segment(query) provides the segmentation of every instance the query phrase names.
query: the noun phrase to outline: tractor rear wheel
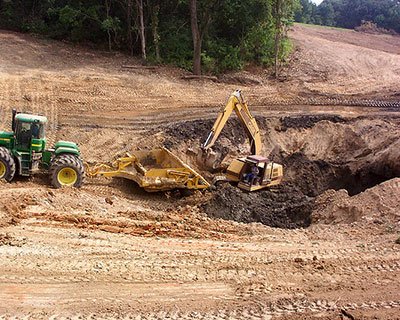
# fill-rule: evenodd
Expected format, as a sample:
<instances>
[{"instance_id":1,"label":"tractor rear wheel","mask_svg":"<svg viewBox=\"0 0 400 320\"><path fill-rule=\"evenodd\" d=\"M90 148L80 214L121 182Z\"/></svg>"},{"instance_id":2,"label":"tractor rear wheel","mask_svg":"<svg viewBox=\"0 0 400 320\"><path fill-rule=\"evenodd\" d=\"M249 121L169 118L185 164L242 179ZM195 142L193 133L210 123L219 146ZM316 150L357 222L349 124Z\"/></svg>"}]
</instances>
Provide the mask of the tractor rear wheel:
<instances>
[{"instance_id":1,"label":"tractor rear wheel","mask_svg":"<svg viewBox=\"0 0 400 320\"><path fill-rule=\"evenodd\" d=\"M55 188L59 188L63 186L72 186L77 188L81 187L84 181L85 177L85 173L82 161L75 156L68 154L61 154L52 160L50 167L49 172L51 183Z\"/></svg>"},{"instance_id":2,"label":"tractor rear wheel","mask_svg":"<svg viewBox=\"0 0 400 320\"><path fill-rule=\"evenodd\" d=\"M0 147L0 179L4 179L9 182L13 179L16 171L16 166L15 161L10 151L4 147Z\"/></svg>"}]
</instances>

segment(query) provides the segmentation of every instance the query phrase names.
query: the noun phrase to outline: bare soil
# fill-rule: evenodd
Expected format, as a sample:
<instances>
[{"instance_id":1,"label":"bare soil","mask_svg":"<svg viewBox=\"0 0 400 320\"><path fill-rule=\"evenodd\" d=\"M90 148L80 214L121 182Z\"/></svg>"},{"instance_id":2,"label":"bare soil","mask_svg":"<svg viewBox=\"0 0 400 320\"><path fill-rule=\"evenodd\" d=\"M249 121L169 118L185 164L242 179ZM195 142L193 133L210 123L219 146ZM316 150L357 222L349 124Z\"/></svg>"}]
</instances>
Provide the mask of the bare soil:
<instances>
[{"instance_id":1,"label":"bare soil","mask_svg":"<svg viewBox=\"0 0 400 320\"><path fill-rule=\"evenodd\" d=\"M187 72L167 66L141 70L139 61L120 54L93 51L71 45L5 31L0 31L0 130L10 130L11 109L43 114L49 118L48 145L62 139L78 142L85 161L109 163L128 151L166 146L196 170L195 155L229 93L240 87L260 127L263 144L262 154L284 165L285 181L275 189L247 193L228 183L183 197L178 191L147 193L130 180L100 178L88 179L81 189L51 189L46 175L15 179L11 184L0 181L0 318L55 319L317 319L397 319L400 313L400 246L396 241L400 235L400 120L398 110L340 105L341 98L373 99L391 102L400 100L400 38L296 25L290 34L298 46L279 81L272 79L268 71L255 68L218 77L218 81L181 79ZM224 154L221 171L232 159L249 154L248 141L234 115L219 138L216 148ZM318 106L312 102L326 97L340 102ZM216 173L201 171L210 182ZM135 65L139 68L127 69L121 65Z\"/></svg>"}]
</instances>

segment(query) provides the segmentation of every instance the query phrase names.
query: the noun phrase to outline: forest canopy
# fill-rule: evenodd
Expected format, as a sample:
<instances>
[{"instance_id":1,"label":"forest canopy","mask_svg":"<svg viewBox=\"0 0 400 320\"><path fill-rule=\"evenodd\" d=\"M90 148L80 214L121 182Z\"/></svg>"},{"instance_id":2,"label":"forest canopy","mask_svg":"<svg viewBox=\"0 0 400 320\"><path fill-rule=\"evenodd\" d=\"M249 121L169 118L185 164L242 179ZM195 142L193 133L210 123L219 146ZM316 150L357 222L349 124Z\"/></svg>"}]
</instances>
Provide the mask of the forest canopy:
<instances>
[{"instance_id":1,"label":"forest canopy","mask_svg":"<svg viewBox=\"0 0 400 320\"><path fill-rule=\"evenodd\" d=\"M400 33L400 0L325 0L318 6L313 3L309 0L299 0L300 6L298 6L295 12L295 21L305 23L330 26L353 29L359 26L365 22L371 22L382 28Z\"/></svg>"},{"instance_id":2,"label":"forest canopy","mask_svg":"<svg viewBox=\"0 0 400 320\"><path fill-rule=\"evenodd\" d=\"M79 43L90 43L98 47L125 51L149 61L173 64L191 70L193 66L194 48L200 49L199 56L203 72L214 73L240 69L247 64L269 66L275 63L275 54L279 54L278 61L284 60L290 50L290 44L286 35L287 28L293 21L293 11L297 2L293 0L174 0L166 1L154 0L0 0L0 27L21 32L29 32L44 35L51 38ZM275 50L276 42L280 48Z\"/></svg>"},{"instance_id":3,"label":"forest canopy","mask_svg":"<svg viewBox=\"0 0 400 320\"><path fill-rule=\"evenodd\" d=\"M363 24L367 26L375 26L400 33L400 0L325 0L318 6L307 0L172 0L166 1L154 0L0 0L0 28L38 34L54 39L89 44L101 49L124 51L139 57L148 62L173 64L196 73L216 73L240 69L249 64L267 66L276 66L274 75L278 75L278 65L288 57L291 47L287 32L293 21L346 28L355 28Z\"/></svg>"}]
</instances>

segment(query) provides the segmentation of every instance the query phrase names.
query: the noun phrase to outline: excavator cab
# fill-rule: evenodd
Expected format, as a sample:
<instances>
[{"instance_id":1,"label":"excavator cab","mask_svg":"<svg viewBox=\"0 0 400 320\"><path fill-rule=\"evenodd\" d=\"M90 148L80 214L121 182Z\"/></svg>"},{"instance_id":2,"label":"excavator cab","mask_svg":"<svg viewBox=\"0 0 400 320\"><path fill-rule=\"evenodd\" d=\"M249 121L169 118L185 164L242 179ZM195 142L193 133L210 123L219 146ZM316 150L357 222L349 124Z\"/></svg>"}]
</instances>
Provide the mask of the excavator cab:
<instances>
[{"instance_id":1,"label":"excavator cab","mask_svg":"<svg viewBox=\"0 0 400 320\"><path fill-rule=\"evenodd\" d=\"M261 189L266 187L270 187L276 185L280 183L283 177L283 170L282 165L269 161L268 158L256 155L252 155L242 160L243 165L241 166L239 174L234 175L239 176L239 180L238 187L245 190L249 191L253 191Z\"/></svg>"}]
</instances>

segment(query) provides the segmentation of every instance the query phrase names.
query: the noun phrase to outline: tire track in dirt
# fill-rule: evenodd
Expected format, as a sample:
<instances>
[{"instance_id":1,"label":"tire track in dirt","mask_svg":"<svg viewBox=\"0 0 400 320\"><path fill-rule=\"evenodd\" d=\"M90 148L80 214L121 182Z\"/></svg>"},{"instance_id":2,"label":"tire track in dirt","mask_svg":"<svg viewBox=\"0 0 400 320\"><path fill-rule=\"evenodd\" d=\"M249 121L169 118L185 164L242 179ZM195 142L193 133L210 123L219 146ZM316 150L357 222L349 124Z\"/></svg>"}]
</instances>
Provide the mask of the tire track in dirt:
<instances>
[{"instance_id":1,"label":"tire track in dirt","mask_svg":"<svg viewBox=\"0 0 400 320\"><path fill-rule=\"evenodd\" d=\"M346 283L355 276L370 280L375 279L379 280L383 277L395 277L399 276L400 266L394 261L384 261L385 267L367 263L356 266L352 269L337 267L334 271L328 272L317 268L310 270L298 270L289 262L285 264L268 263L269 268L262 268L262 266L242 266L243 261L238 260L234 265L220 259L211 263L211 259L186 259L179 255L179 265L171 265L164 263L168 257L164 257L159 261L152 259L146 260L147 256L143 255L130 260L125 260L116 258L105 260L100 257L88 258L84 262L66 258L63 259L63 266L57 266L57 263L49 263L43 262L39 264L37 260L26 259L23 268L8 261L8 267L13 266L18 272L30 274L34 271L41 273L34 277L3 273L0 277L0 281L19 284L52 283L87 282L100 280L109 281L125 282L166 280L171 281L225 281L238 284L247 282L254 278L260 283L239 290L238 295L242 296L253 295L274 291L273 287L278 284L281 288L285 287L284 283L286 279L281 273L287 272L292 280L298 282L303 279L313 280L316 276L329 277L340 283ZM65 269L74 270L72 274L68 275ZM52 272L58 272L59 275L52 276ZM134 268L135 273L131 274Z\"/></svg>"},{"instance_id":2,"label":"tire track in dirt","mask_svg":"<svg viewBox=\"0 0 400 320\"><path fill-rule=\"evenodd\" d=\"M5 79L1 86L4 97L0 107L0 130L9 131L11 130L10 126L11 122L11 109L14 108L13 103L15 101L15 97L16 87L14 82L9 80L10 79Z\"/></svg>"},{"instance_id":3,"label":"tire track in dirt","mask_svg":"<svg viewBox=\"0 0 400 320\"><path fill-rule=\"evenodd\" d=\"M89 311L85 313L79 312L78 313L61 311L56 314L51 314L49 319L65 319L65 317L93 319L161 319L228 319L232 320L241 319L267 319L283 317L290 315L306 314L310 316L323 313L330 314L335 318L345 311L363 310L368 312L368 310L386 310L391 309L391 311L400 310L400 300L374 301L369 300L361 303L342 303L337 300L298 298L290 301L282 300L275 302L270 302L260 303L256 308L252 308L245 304L236 302L239 308L233 308L228 303L222 304L217 310L197 311L193 311L187 312L180 309L181 304L185 310L184 302L194 296L192 292L187 298L185 290L180 294L181 298L173 296L169 293L169 297L161 296L160 292L151 298L160 301L180 301L175 306L174 311L164 311L142 312L134 313L130 312L118 315L118 312L101 313L101 311L94 314ZM96 306L108 305L107 309L113 309L114 305L120 306L126 305L133 300L140 301L140 295L133 296L128 293L124 296L113 297L81 298L58 298L56 302L50 298L42 297L41 302L51 308L53 305L64 306L73 309L76 304L80 305L84 304L88 310L92 309ZM196 294L198 296L207 294L207 289L211 291L210 299L223 300L221 299L229 300L229 296L212 296L212 288L208 287L205 292L197 289ZM26 315L22 313L21 316L27 319L35 319L35 313L31 312ZM12 316L8 314L2 314L0 319L11 319ZM216 287L217 292L223 289ZM162 291L166 287L160 287ZM122 289L127 290L126 286ZM180 286L179 290L183 290Z\"/></svg>"},{"instance_id":4,"label":"tire track in dirt","mask_svg":"<svg viewBox=\"0 0 400 320\"><path fill-rule=\"evenodd\" d=\"M371 309L384 311L398 310L400 301L388 293L382 301L367 292L363 298L354 300L350 297L340 300L329 298L332 294L341 295L335 285L327 292L318 284L321 278L327 283L333 278L341 290L347 290L348 285L359 287L366 283L385 286L381 279L396 279L400 275L399 251L381 247L352 248L347 245L333 250L312 248L298 252L290 243L240 243L230 244L210 250L198 248L200 241L184 241L191 245L187 248L178 240L171 240L173 245L165 246L160 242L157 250L148 250L153 246L146 242L158 242L130 237L118 236L119 241L110 241L106 232L98 238L74 236L73 240L63 237L62 247L48 243L55 253L49 252L39 240L31 251L24 248L24 257L16 259L19 249L11 247L5 251L0 266L1 270L13 270L4 273L0 278L0 286L15 286L19 288L26 286L68 286L81 288L86 284L90 286L103 283L107 287L132 286L145 282L156 290L164 281L171 282L178 288L184 284L206 282L212 291L218 281L227 284L236 291L227 295L215 296L215 300L223 303L215 309L210 307L206 313L195 308L188 312L179 310L179 306L191 302L172 294L168 294L167 304L175 299L173 310L163 309L163 313L147 312L132 313L132 317L165 319L165 317L211 319L265 319L271 317L285 317L299 313L310 315L321 313L338 315L342 310L366 312ZM51 304L52 298L37 294L31 299L37 299L41 310L53 315L51 309L56 308L59 316L88 316L91 310L96 310L96 318L103 314L98 310L106 305L109 310L118 309L126 310L132 308L132 303L151 304L152 299L160 300L157 295L151 294L138 298L138 293L132 289L130 295L110 296L109 292L124 292L116 289L102 292L94 291L83 297L69 296L64 299L57 296L57 304ZM313 296L298 296L295 289L304 282L313 288ZM24 235L31 240L30 230L36 230L41 233L37 226L29 220L24 226ZM82 259L76 259L75 254L65 255L64 246L77 248ZM104 318L121 318L127 314L104 313ZM87 314L72 312L74 305L89 310ZM51 259L40 259L38 252L50 254ZM55 230L65 230L66 235L71 233L65 227L52 225ZM291 297L276 300L282 293ZM2 298L18 301L13 295ZM24 316L35 318L34 314L20 313ZM66 305L68 312L59 307ZM17 291L30 292L26 288ZM57 251L62 256L53 256ZM319 257L315 262L313 255ZM317 268L320 263L324 268Z\"/></svg>"},{"instance_id":5,"label":"tire track in dirt","mask_svg":"<svg viewBox=\"0 0 400 320\"><path fill-rule=\"evenodd\" d=\"M184 125L186 122L200 119L205 120L210 119L214 120L221 110L220 106L207 108L192 108L188 110L172 111L165 113L151 113L148 115L139 115L133 116L125 115L119 117L117 113L114 117L106 116L101 118L97 116L78 114L72 112L68 114L62 113L60 123L61 126L84 128L92 128L99 129L104 128L120 130L147 130L161 126L182 122ZM359 112L368 114L380 112L390 112L398 110L393 108L393 104L389 103L380 109L375 108L371 106L360 106L352 104L340 104L336 105L330 104L322 104L310 101L302 103L296 103L289 101L278 101L275 103L267 103L253 104L252 113L256 116L274 116L279 117L284 113L285 115L293 113L297 115L300 110L304 109L304 104L310 107L310 113L316 113L320 115L322 112L313 110L312 106L317 106L336 107L333 109L327 109L324 113L328 114L332 113L337 114L341 112L352 114L355 108L362 108L363 110ZM289 109L281 108L274 110L274 106L285 106Z\"/></svg>"},{"instance_id":6,"label":"tire track in dirt","mask_svg":"<svg viewBox=\"0 0 400 320\"><path fill-rule=\"evenodd\" d=\"M87 254L100 248L105 251L103 255L88 256L83 260L76 260L74 256L70 257L64 257L62 266L55 260L41 262L39 267L36 256L26 256L23 268L13 256L7 257L0 263L0 268L12 267L19 272L25 272L29 275L34 270L41 272L43 277L51 270L59 274L64 281L67 277L72 281L76 281L76 276L89 281L99 277L103 279L120 279L120 281L150 281L166 279L173 281L191 281L195 279L203 281L217 280L232 281L236 283L246 282L255 277L263 283L274 282L285 282L288 273L296 281L306 278L312 279L317 275L335 277L340 274L340 281L345 282L355 275L377 280L383 275L398 274L400 270L399 253L377 258L369 257L368 252L363 251L359 255L353 251L346 251L342 250L332 254L331 250L324 252L319 252L318 259L310 258L299 258L298 253L289 253L282 249L279 254L266 250L254 252L249 256L241 252L249 250L246 246L237 248L235 257L228 252L218 252L218 257L202 251L183 250L178 253L163 252L149 253L134 251L129 254L129 259L124 258L124 254L119 254L119 249L127 252L125 247L128 243L120 247L113 247L105 240L83 238L69 243L75 248L86 248ZM0 279L4 281L10 281L10 275L3 274ZM16 282L23 282L24 278L12 276ZM254 292L263 291L263 284L259 289L251 288ZM75 270L69 277L66 270ZM25 224L33 228L35 224ZM101 265L97 266L97 261L101 261ZM309 257L314 254L309 253Z\"/></svg>"},{"instance_id":7,"label":"tire track in dirt","mask_svg":"<svg viewBox=\"0 0 400 320\"><path fill-rule=\"evenodd\" d=\"M30 113L36 115L43 115L47 117L49 122L47 128L48 146L52 144L56 139L58 127L58 106L54 104L54 100L51 93L54 89L42 88L46 85L41 80L37 80L35 84L23 78L17 79L10 79L4 86L5 101L0 110L1 122L1 130L11 130L10 126L11 118L11 109L15 108L20 112Z\"/></svg>"},{"instance_id":8,"label":"tire track in dirt","mask_svg":"<svg viewBox=\"0 0 400 320\"><path fill-rule=\"evenodd\" d=\"M52 94L46 94L45 99L47 102L46 106L47 112L48 121L49 121L47 129L47 147L53 147L53 145L57 142L58 138L59 121L58 116L59 104L58 106L57 102ZM50 93L54 92L54 89L51 89Z\"/></svg>"}]
</instances>

